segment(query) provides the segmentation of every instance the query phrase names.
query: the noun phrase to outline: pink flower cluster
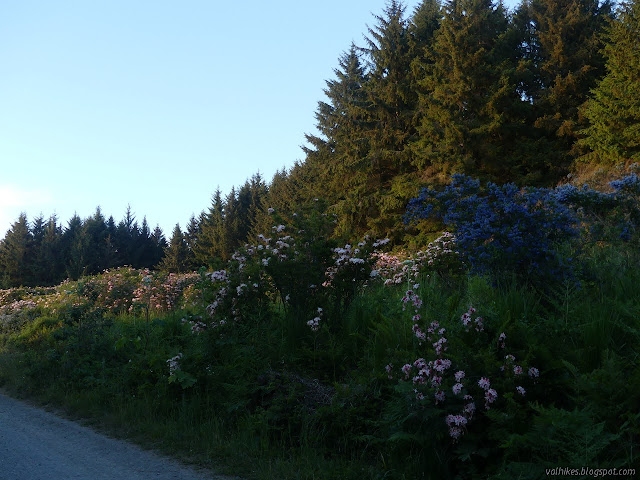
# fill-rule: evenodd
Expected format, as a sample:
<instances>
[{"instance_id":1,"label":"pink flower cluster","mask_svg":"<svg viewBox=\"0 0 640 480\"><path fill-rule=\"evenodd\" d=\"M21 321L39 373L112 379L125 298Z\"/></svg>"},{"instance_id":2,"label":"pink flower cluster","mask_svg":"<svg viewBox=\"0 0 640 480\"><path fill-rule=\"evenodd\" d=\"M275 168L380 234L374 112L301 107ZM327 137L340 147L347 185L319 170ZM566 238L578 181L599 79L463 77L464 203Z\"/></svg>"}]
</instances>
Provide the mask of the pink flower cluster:
<instances>
[{"instance_id":1,"label":"pink flower cluster","mask_svg":"<svg viewBox=\"0 0 640 480\"><path fill-rule=\"evenodd\" d=\"M413 318L414 323L412 329L420 344L427 339L431 343L435 359L428 361L420 357L411 364L407 363L400 368L405 381L411 380L416 400L423 401L426 397L425 388L431 390L436 405L445 403L447 398L445 384L450 386L453 398L463 396L463 410L457 414L447 414L445 421L452 439L456 442L465 432L476 411L476 405L473 394L473 388L482 395L487 410L493 407L499 399L499 393L492 385L489 376L482 376L474 382L466 383L467 375L464 370L452 371L452 361L445 357L448 343L445 335L446 331L434 320L424 334L419 326L420 315L416 314ZM461 316L461 321L465 330L479 332L484 330L482 317L473 318L477 310L471 306L468 311ZM515 378L524 376L524 367L515 363L515 356L508 353L505 357L505 363L500 369L503 375L511 375ZM410 303L417 307L421 305L414 291L409 290L402 299L403 309ZM529 377L535 381L539 376L539 370L532 366L528 371ZM498 344L501 349L506 348L506 335L503 331L498 338ZM523 386L519 385L514 388L520 396L526 396L526 391ZM385 366L389 378L392 378L392 364Z\"/></svg>"},{"instance_id":2,"label":"pink flower cluster","mask_svg":"<svg viewBox=\"0 0 640 480\"><path fill-rule=\"evenodd\" d=\"M377 276L381 278L385 285L398 285L408 281L416 281L420 272L426 269L435 270L444 270L455 267L460 261L460 256L456 248L455 237L450 232L444 232L441 236L430 243L424 251L419 251L414 254L409 254L401 252L395 254L385 253L374 253L376 261L374 268ZM374 247L379 246L381 241L374 243Z\"/></svg>"},{"instance_id":3,"label":"pink flower cluster","mask_svg":"<svg viewBox=\"0 0 640 480\"><path fill-rule=\"evenodd\" d=\"M366 260L368 256L368 251L363 248L368 243L366 238L355 247L348 243L343 247L334 248L333 252L334 264L328 267L324 274L326 279L322 284L323 288L331 286L336 277L345 270L357 270L364 273Z\"/></svg>"},{"instance_id":4,"label":"pink flower cluster","mask_svg":"<svg viewBox=\"0 0 640 480\"><path fill-rule=\"evenodd\" d=\"M411 257L402 253L394 254L379 252L374 252L372 256L375 260L373 275L380 278L384 283L384 285L398 285L411 280L416 281L424 262L418 255Z\"/></svg>"},{"instance_id":5,"label":"pink flower cluster","mask_svg":"<svg viewBox=\"0 0 640 480\"><path fill-rule=\"evenodd\" d=\"M479 332L484 330L483 321L482 317L477 316L475 320L472 320L472 314L476 313L476 309L471 306L468 311L461 316L461 320L466 331L470 331L471 327L474 326L476 331Z\"/></svg>"},{"instance_id":6,"label":"pink flower cluster","mask_svg":"<svg viewBox=\"0 0 640 480\"><path fill-rule=\"evenodd\" d=\"M403 311L406 310L407 304L412 303L416 313L422 305L422 301L418 295L412 290L407 290L407 291L402 299Z\"/></svg>"}]
</instances>

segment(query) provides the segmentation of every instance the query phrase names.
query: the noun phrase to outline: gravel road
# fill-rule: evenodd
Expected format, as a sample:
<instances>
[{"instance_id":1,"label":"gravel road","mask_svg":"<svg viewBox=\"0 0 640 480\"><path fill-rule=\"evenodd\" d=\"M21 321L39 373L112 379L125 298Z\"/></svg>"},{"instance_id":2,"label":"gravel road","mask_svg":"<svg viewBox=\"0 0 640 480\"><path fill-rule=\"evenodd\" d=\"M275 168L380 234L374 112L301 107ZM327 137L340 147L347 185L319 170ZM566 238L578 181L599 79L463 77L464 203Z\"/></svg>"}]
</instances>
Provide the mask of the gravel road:
<instances>
[{"instance_id":1,"label":"gravel road","mask_svg":"<svg viewBox=\"0 0 640 480\"><path fill-rule=\"evenodd\" d=\"M91 480L233 480L229 477L215 476L186 467L178 462L144 450L127 442L110 438L80 425L6 396L0 393L0 480L68 480L72 479Z\"/></svg>"}]
</instances>

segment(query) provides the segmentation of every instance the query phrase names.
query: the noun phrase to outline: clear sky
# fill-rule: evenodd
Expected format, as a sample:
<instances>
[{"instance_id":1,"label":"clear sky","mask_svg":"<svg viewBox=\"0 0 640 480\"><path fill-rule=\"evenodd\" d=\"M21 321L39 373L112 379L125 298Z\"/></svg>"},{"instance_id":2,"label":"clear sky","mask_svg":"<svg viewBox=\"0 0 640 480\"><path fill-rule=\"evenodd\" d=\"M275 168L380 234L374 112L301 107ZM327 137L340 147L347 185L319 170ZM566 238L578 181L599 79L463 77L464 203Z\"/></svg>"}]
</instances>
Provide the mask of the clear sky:
<instances>
[{"instance_id":1,"label":"clear sky","mask_svg":"<svg viewBox=\"0 0 640 480\"><path fill-rule=\"evenodd\" d=\"M140 223L145 215L152 229L158 223L168 238L176 222L184 228L190 216L208 208L218 185L224 195L258 171L268 182L276 171L303 159L304 133L315 133L314 112L342 52L353 42L362 47L367 25L375 25L374 14L381 14L386 0L291 0L224 2L213 0L108 0L76 1L24 0L4 3L0 23L0 239L22 211L31 220L40 214L46 218L55 213L64 226L76 211L83 219L93 214L97 206L120 221L129 205ZM404 1L410 14L419 1Z\"/></svg>"}]
</instances>

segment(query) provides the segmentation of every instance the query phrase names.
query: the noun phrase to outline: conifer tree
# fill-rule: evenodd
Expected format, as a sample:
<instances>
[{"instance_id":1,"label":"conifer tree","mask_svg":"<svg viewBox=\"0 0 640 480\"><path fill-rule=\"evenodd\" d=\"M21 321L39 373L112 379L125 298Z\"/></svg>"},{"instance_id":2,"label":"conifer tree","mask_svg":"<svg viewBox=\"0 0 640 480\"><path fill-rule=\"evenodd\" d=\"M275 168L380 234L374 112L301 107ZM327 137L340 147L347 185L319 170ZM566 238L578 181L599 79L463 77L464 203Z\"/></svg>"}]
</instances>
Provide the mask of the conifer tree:
<instances>
[{"instance_id":1,"label":"conifer tree","mask_svg":"<svg viewBox=\"0 0 640 480\"><path fill-rule=\"evenodd\" d=\"M545 136L540 149L547 158L547 169L558 176L566 172L577 151L573 149L579 130L584 127L579 116L579 109L604 73L604 61L602 53L602 35L611 13L611 2L607 0L600 4L598 0L526 0L519 9L527 9L531 24L531 38L530 53L535 75L530 96L535 112L535 127L542 130Z\"/></svg>"},{"instance_id":2,"label":"conifer tree","mask_svg":"<svg viewBox=\"0 0 640 480\"><path fill-rule=\"evenodd\" d=\"M44 234L40 248L37 253L35 275L40 285L53 285L58 283L65 278L64 264L61 250L62 232L62 227L58 224L56 215L52 215L45 226L44 230Z\"/></svg>"},{"instance_id":3,"label":"conifer tree","mask_svg":"<svg viewBox=\"0 0 640 480\"><path fill-rule=\"evenodd\" d=\"M0 244L0 281L3 288L9 288L19 286L27 285L29 280L27 264L30 246L32 238L28 223L27 217L25 213L21 213L17 221L13 223Z\"/></svg>"},{"instance_id":4,"label":"conifer tree","mask_svg":"<svg viewBox=\"0 0 640 480\"><path fill-rule=\"evenodd\" d=\"M224 240L224 204L219 186L212 197L212 203L207 212L202 214L200 222L201 230L194 248L195 259L198 266L207 266L213 268L221 267L225 249L223 244Z\"/></svg>"},{"instance_id":5,"label":"conifer tree","mask_svg":"<svg viewBox=\"0 0 640 480\"><path fill-rule=\"evenodd\" d=\"M62 242L64 254L64 263L66 276L72 280L76 280L85 273L86 259L86 253L88 246L87 238L84 233L83 222L81 218L75 213L68 222L62 237Z\"/></svg>"},{"instance_id":6,"label":"conifer tree","mask_svg":"<svg viewBox=\"0 0 640 480\"><path fill-rule=\"evenodd\" d=\"M139 232L137 243L137 247L135 251L135 256L138 263L133 265L139 268L150 268L156 265L160 258L158 255L147 220L145 215L143 219Z\"/></svg>"},{"instance_id":7,"label":"conifer tree","mask_svg":"<svg viewBox=\"0 0 640 480\"><path fill-rule=\"evenodd\" d=\"M230 193L225 197L224 204L223 240L222 244L224 248L223 253L223 259L225 262L230 259L236 247L240 242L239 230L240 230L238 210L239 210L239 205L237 193L235 187L232 187Z\"/></svg>"},{"instance_id":8,"label":"conifer tree","mask_svg":"<svg viewBox=\"0 0 640 480\"><path fill-rule=\"evenodd\" d=\"M167 247L165 249L163 258L159 264L159 268L170 273L182 273L188 270L186 263L188 258L188 249L183 232L177 223L173 231L172 236Z\"/></svg>"},{"instance_id":9,"label":"conifer tree","mask_svg":"<svg viewBox=\"0 0 640 480\"><path fill-rule=\"evenodd\" d=\"M405 7L398 0L390 0L383 11L383 15L375 15L376 25L368 28L368 34L365 38L367 45L366 51L370 57L371 71L366 87L369 113L373 128L369 130L370 138L370 150L367 158L369 165L369 176L376 183L372 185L379 193L383 190L388 190L393 177L408 170L411 163L412 151L406 146L415 134L415 126L413 122L417 100L417 96L411 80L412 43L408 20L404 17Z\"/></svg>"},{"instance_id":10,"label":"conifer tree","mask_svg":"<svg viewBox=\"0 0 640 480\"><path fill-rule=\"evenodd\" d=\"M450 0L444 4L444 17L435 37L431 50L427 52L423 64L427 73L421 82L420 115L420 139L413 145L422 159L421 168L431 166L446 173L453 171L484 171L496 175L510 168L509 161L518 142L512 133L519 128L520 119L510 117L510 111L518 109L523 102L519 95L514 77L516 63L507 15L501 4L496 5L490 0Z\"/></svg>"},{"instance_id":11,"label":"conifer tree","mask_svg":"<svg viewBox=\"0 0 640 480\"><path fill-rule=\"evenodd\" d=\"M353 43L348 52L343 53L339 59L339 68L334 69L335 79L327 80L324 92L328 102L320 101L315 115L320 136L307 134L306 138L313 148L302 147L307 155L304 169L312 170L312 175L318 178L315 183L322 183L322 195L331 203L343 200L346 192L358 190L366 183L367 178L365 161L369 151L370 124L367 119L368 114L366 108L368 104L367 95L364 89L367 80L365 70L361 63L358 49ZM318 196L319 191L309 191L308 198Z\"/></svg>"},{"instance_id":12,"label":"conifer tree","mask_svg":"<svg viewBox=\"0 0 640 480\"><path fill-rule=\"evenodd\" d=\"M158 264L161 260L164 254L164 250L168 245L166 239L162 230L157 224L151 235L151 240L153 247L154 256L152 265L154 266Z\"/></svg>"},{"instance_id":13,"label":"conifer tree","mask_svg":"<svg viewBox=\"0 0 640 480\"><path fill-rule=\"evenodd\" d=\"M42 277L48 268L47 263L42 263L43 259L41 254L45 233L45 222L42 214L33 220L30 229L31 237L26 259L27 277L26 284L31 285L43 285Z\"/></svg>"},{"instance_id":14,"label":"conifer tree","mask_svg":"<svg viewBox=\"0 0 640 480\"><path fill-rule=\"evenodd\" d=\"M187 254L185 260L185 269L191 271L196 269L199 265L196 264L196 258L195 254L197 242L201 232L201 223L193 214L189 220L186 230L184 233L184 238L187 249Z\"/></svg>"},{"instance_id":15,"label":"conifer tree","mask_svg":"<svg viewBox=\"0 0 640 480\"><path fill-rule=\"evenodd\" d=\"M410 35L412 56L413 60L424 54L424 49L430 47L434 38L435 34L439 28L442 17L441 4L439 0L423 0L414 10L409 22L409 33Z\"/></svg>"},{"instance_id":16,"label":"conifer tree","mask_svg":"<svg viewBox=\"0 0 640 480\"><path fill-rule=\"evenodd\" d=\"M630 162L640 162L640 1L630 0L621 4L617 20L612 23L607 32L607 43L604 49L606 60L606 75L594 90L584 109L584 114L590 125L581 132L584 136L580 143L591 151L584 157L599 163L612 164Z\"/></svg>"},{"instance_id":17,"label":"conifer tree","mask_svg":"<svg viewBox=\"0 0 640 480\"><path fill-rule=\"evenodd\" d=\"M102 214L100 207L97 207L96 211L93 216L85 220L83 224L83 236L86 243L84 255L84 269L86 274L95 274L100 272L107 268L112 264L113 252L109 241L109 237L104 216Z\"/></svg>"}]
</instances>

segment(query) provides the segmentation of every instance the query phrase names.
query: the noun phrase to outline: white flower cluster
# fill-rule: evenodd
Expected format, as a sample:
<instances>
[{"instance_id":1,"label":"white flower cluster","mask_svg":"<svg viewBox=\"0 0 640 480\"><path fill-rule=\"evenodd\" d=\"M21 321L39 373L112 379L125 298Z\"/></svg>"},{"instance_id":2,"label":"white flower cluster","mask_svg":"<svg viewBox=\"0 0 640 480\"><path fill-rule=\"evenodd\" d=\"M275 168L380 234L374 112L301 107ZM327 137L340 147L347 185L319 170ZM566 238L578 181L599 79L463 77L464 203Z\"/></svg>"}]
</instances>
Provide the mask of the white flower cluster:
<instances>
[{"instance_id":1,"label":"white flower cluster","mask_svg":"<svg viewBox=\"0 0 640 480\"><path fill-rule=\"evenodd\" d=\"M315 332L319 330L320 320L321 322L321 317L323 313L323 309L319 307L317 308L318 315L312 319L307 322L307 324L311 329L311 330Z\"/></svg>"},{"instance_id":2,"label":"white flower cluster","mask_svg":"<svg viewBox=\"0 0 640 480\"><path fill-rule=\"evenodd\" d=\"M182 359L183 355L182 353L178 353L177 355L167 360L166 363L168 364L169 370L169 374L171 375L175 374L176 371L180 370L180 360Z\"/></svg>"}]
</instances>

